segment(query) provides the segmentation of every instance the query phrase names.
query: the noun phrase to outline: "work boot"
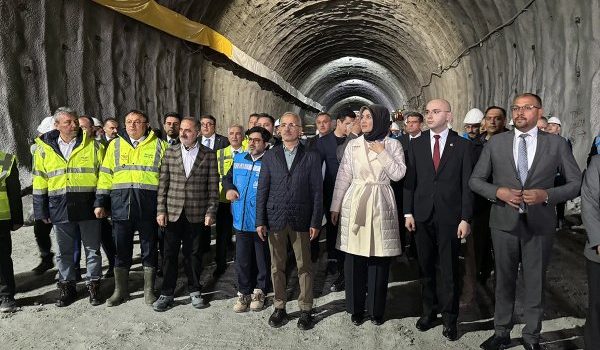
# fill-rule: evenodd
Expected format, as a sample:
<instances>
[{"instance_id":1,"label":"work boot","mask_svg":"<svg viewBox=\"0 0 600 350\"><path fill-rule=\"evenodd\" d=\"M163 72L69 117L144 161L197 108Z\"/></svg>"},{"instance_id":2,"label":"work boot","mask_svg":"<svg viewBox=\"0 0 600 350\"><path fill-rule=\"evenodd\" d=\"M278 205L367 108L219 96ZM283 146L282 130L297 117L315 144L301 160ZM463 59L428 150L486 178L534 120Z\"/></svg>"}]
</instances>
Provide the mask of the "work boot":
<instances>
[{"instance_id":1,"label":"work boot","mask_svg":"<svg viewBox=\"0 0 600 350\"><path fill-rule=\"evenodd\" d=\"M8 313L15 312L17 309L17 304L13 296L4 296L0 298L0 312L4 313Z\"/></svg>"},{"instance_id":2,"label":"work boot","mask_svg":"<svg viewBox=\"0 0 600 350\"><path fill-rule=\"evenodd\" d=\"M265 301L265 295L261 289L255 289L252 295L252 297L250 305L250 309L253 311L259 311L263 309Z\"/></svg>"},{"instance_id":3,"label":"work boot","mask_svg":"<svg viewBox=\"0 0 600 350\"><path fill-rule=\"evenodd\" d=\"M234 312L239 313L246 312L248 309L252 300L252 296L250 295L245 295L238 292L238 298L233 308Z\"/></svg>"},{"instance_id":4,"label":"work boot","mask_svg":"<svg viewBox=\"0 0 600 350\"><path fill-rule=\"evenodd\" d=\"M76 293L76 286L75 282L58 282L57 286L59 290L59 297L56 301L55 305L58 307L64 307L68 306L73 303L76 299L77 294Z\"/></svg>"},{"instance_id":5,"label":"work boot","mask_svg":"<svg viewBox=\"0 0 600 350\"><path fill-rule=\"evenodd\" d=\"M114 267L115 283L115 289L111 297L107 301L107 307L117 306L129 299L128 284L129 274L129 270L124 268Z\"/></svg>"},{"instance_id":6,"label":"work boot","mask_svg":"<svg viewBox=\"0 0 600 350\"><path fill-rule=\"evenodd\" d=\"M48 256L42 257L41 261L36 267L32 269L35 275L41 275L45 273L48 270L52 269L54 266L53 257L54 259L54 254L50 253Z\"/></svg>"},{"instance_id":7,"label":"work boot","mask_svg":"<svg viewBox=\"0 0 600 350\"><path fill-rule=\"evenodd\" d=\"M87 288L89 292L89 301L92 306L97 306L101 304L102 304L102 302L100 298L100 280L94 280L96 281L91 281L87 283Z\"/></svg>"},{"instance_id":8,"label":"work boot","mask_svg":"<svg viewBox=\"0 0 600 350\"><path fill-rule=\"evenodd\" d=\"M156 269L152 267L144 267L144 297L146 305L152 305L157 299L154 293L154 287L156 275Z\"/></svg>"}]
</instances>

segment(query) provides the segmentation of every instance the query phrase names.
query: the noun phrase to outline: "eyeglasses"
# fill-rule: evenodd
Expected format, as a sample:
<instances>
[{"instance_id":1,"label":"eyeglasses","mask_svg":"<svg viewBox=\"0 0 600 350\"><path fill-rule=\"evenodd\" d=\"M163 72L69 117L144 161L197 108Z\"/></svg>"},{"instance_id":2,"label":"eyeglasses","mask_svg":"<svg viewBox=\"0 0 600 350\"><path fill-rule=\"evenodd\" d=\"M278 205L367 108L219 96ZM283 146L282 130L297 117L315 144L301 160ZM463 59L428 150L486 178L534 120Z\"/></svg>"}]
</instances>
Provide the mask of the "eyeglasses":
<instances>
[{"instance_id":1,"label":"eyeglasses","mask_svg":"<svg viewBox=\"0 0 600 350\"><path fill-rule=\"evenodd\" d=\"M286 129L289 128L295 128L299 126L299 125L292 123L287 124L285 123L281 123L280 126L280 128Z\"/></svg>"},{"instance_id":2,"label":"eyeglasses","mask_svg":"<svg viewBox=\"0 0 600 350\"><path fill-rule=\"evenodd\" d=\"M126 125L133 125L137 126L143 124L147 123L144 121L139 121L141 120L132 121L130 120L125 122Z\"/></svg>"},{"instance_id":3,"label":"eyeglasses","mask_svg":"<svg viewBox=\"0 0 600 350\"><path fill-rule=\"evenodd\" d=\"M201 123L201 127L207 127L214 126L214 123Z\"/></svg>"},{"instance_id":4,"label":"eyeglasses","mask_svg":"<svg viewBox=\"0 0 600 350\"><path fill-rule=\"evenodd\" d=\"M440 114L441 113L447 113L451 111L447 111L435 109L433 110L425 110L424 109L423 114L426 115L432 114L436 116Z\"/></svg>"},{"instance_id":5,"label":"eyeglasses","mask_svg":"<svg viewBox=\"0 0 600 350\"><path fill-rule=\"evenodd\" d=\"M261 138L250 138L247 140L251 143L259 143L263 142L263 139Z\"/></svg>"},{"instance_id":6,"label":"eyeglasses","mask_svg":"<svg viewBox=\"0 0 600 350\"><path fill-rule=\"evenodd\" d=\"M526 111L530 111L534 109L538 109L542 107L534 105L528 105L520 106L514 105L510 107L510 108L512 112Z\"/></svg>"}]
</instances>

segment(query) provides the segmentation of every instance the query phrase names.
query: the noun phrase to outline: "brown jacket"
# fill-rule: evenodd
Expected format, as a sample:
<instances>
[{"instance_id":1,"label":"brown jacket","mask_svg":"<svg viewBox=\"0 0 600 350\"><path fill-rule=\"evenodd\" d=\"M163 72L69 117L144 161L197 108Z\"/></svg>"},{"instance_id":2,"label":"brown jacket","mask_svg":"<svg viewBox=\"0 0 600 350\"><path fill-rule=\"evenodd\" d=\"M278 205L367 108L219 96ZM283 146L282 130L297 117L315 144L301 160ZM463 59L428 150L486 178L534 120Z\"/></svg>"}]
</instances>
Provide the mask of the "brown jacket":
<instances>
[{"instance_id":1,"label":"brown jacket","mask_svg":"<svg viewBox=\"0 0 600 350\"><path fill-rule=\"evenodd\" d=\"M180 144L169 147L166 151L161 165L158 192L157 214L167 214L167 221L174 222L179 219L184 209L187 220L192 223L204 223L205 216L216 217L219 197L219 177L216 153L199 143L200 148L189 177L185 175Z\"/></svg>"}]
</instances>

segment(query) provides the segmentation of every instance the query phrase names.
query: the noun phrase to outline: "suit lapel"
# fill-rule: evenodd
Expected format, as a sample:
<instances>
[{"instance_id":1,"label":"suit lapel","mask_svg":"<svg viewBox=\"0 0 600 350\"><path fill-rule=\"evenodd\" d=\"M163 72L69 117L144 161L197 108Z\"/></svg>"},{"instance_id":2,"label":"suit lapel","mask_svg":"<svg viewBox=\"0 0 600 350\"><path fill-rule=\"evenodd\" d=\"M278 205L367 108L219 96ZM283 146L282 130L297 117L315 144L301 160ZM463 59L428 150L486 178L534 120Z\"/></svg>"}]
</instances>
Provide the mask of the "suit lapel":
<instances>
[{"instance_id":1,"label":"suit lapel","mask_svg":"<svg viewBox=\"0 0 600 350\"><path fill-rule=\"evenodd\" d=\"M458 137L458 136L451 132L449 132L446 140L443 152L441 157L440 162L437 173L440 173L443 169L449 158L454 154L455 142L455 138ZM432 156L432 164L433 162L433 154Z\"/></svg>"},{"instance_id":2,"label":"suit lapel","mask_svg":"<svg viewBox=\"0 0 600 350\"><path fill-rule=\"evenodd\" d=\"M413 140L413 144L410 145L410 147L416 147L417 143L415 142L422 141L418 143L420 143L424 149L422 150L422 154L427 156L429 160L425 162L430 171L435 174L435 168L433 163L433 159L431 139L430 130L426 130L428 131L424 131L420 137ZM415 156L419 153L415 152Z\"/></svg>"},{"instance_id":3,"label":"suit lapel","mask_svg":"<svg viewBox=\"0 0 600 350\"><path fill-rule=\"evenodd\" d=\"M198 144L199 149L195 160L191 170L190 173L190 177L197 169L204 158L204 157L206 153L202 147Z\"/></svg>"},{"instance_id":4,"label":"suit lapel","mask_svg":"<svg viewBox=\"0 0 600 350\"><path fill-rule=\"evenodd\" d=\"M513 146L515 134L513 129L511 131L507 133L510 136L504 138L504 144L502 148L503 149L510 150L510 155L509 157L511 166L514 172L516 178L518 179L519 177L518 171L516 167L516 160L514 157Z\"/></svg>"},{"instance_id":5,"label":"suit lapel","mask_svg":"<svg viewBox=\"0 0 600 350\"><path fill-rule=\"evenodd\" d=\"M183 161L183 157L181 149L181 146L176 146L178 147L174 147L175 156L176 162L181 171L184 175L185 177L185 170Z\"/></svg>"},{"instance_id":6,"label":"suit lapel","mask_svg":"<svg viewBox=\"0 0 600 350\"><path fill-rule=\"evenodd\" d=\"M276 156L279 160L283 166L286 170L288 169L287 164L284 153L283 146L282 144L281 147L276 147L272 150L274 151Z\"/></svg>"},{"instance_id":7,"label":"suit lapel","mask_svg":"<svg viewBox=\"0 0 600 350\"><path fill-rule=\"evenodd\" d=\"M534 173L536 167L542 157L542 152L540 151L545 149L546 137L547 135L542 132L538 131L537 140L536 150L532 164L527 173L526 186L527 184Z\"/></svg>"}]
</instances>

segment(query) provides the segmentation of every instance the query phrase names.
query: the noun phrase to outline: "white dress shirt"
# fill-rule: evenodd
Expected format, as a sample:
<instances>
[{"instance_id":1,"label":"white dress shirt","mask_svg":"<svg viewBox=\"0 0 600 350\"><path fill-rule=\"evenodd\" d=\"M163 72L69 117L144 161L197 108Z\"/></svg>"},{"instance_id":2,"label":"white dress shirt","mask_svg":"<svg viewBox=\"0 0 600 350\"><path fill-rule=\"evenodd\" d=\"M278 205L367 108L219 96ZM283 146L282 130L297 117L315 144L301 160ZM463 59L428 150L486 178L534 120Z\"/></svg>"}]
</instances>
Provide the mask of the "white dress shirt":
<instances>
[{"instance_id":1,"label":"white dress shirt","mask_svg":"<svg viewBox=\"0 0 600 350\"><path fill-rule=\"evenodd\" d=\"M62 139L59 135L58 140L58 142L59 148L63 156L66 160L68 160L74 148L75 144L77 140L78 139L74 138L69 142L68 143L62 140Z\"/></svg>"},{"instance_id":2,"label":"white dress shirt","mask_svg":"<svg viewBox=\"0 0 600 350\"><path fill-rule=\"evenodd\" d=\"M409 140L412 140L413 139L421 136L421 132L420 131L417 135L413 136L409 134Z\"/></svg>"},{"instance_id":3,"label":"white dress shirt","mask_svg":"<svg viewBox=\"0 0 600 350\"><path fill-rule=\"evenodd\" d=\"M439 145L440 155L440 160L442 156L445 146L446 141L449 133L449 129L446 129L440 133ZM435 134L431 129L430 131L430 143L432 155L434 151L435 141L434 135L438 135L439 134Z\"/></svg>"},{"instance_id":4,"label":"white dress shirt","mask_svg":"<svg viewBox=\"0 0 600 350\"><path fill-rule=\"evenodd\" d=\"M527 149L528 170L529 168L530 170L534 159L537 147L537 142L538 128L534 127L526 133L531 135L525 138ZM520 140L520 135L524 133L520 131L515 128L515 136L513 142L513 153L515 165L518 170L518 151Z\"/></svg>"},{"instance_id":5,"label":"white dress shirt","mask_svg":"<svg viewBox=\"0 0 600 350\"><path fill-rule=\"evenodd\" d=\"M142 136L141 138L136 140L131 138L130 138L132 145L134 145L134 149L135 148L145 140L146 136ZM137 142L137 145L136 145L133 143Z\"/></svg>"},{"instance_id":6,"label":"white dress shirt","mask_svg":"<svg viewBox=\"0 0 600 350\"><path fill-rule=\"evenodd\" d=\"M182 144L181 145L182 157L186 178L189 178L190 174L191 171L198 154L199 149L197 141L192 147L188 149Z\"/></svg>"},{"instance_id":7,"label":"white dress shirt","mask_svg":"<svg viewBox=\"0 0 600 350\"><path fill-rule=\"evenodd\" d=\"M216 134L213 134L211 137L207 138L204 136L202 136L202 144L209 148L214 150ZM209 142L207 145L207 140L209 140Z\"/></svg>"}]
</instances>

